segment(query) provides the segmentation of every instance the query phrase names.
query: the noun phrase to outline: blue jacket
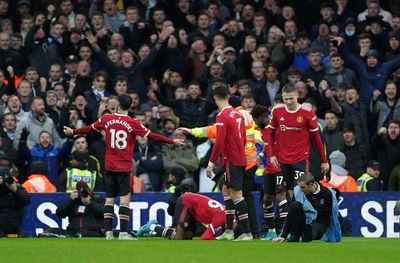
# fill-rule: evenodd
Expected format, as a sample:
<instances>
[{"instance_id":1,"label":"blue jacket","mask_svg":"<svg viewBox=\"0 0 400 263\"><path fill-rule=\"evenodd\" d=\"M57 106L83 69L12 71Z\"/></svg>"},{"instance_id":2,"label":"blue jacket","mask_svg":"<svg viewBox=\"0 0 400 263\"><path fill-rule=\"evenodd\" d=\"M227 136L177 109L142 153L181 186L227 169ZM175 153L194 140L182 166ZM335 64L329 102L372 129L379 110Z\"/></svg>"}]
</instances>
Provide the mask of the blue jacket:
<instances>
[{"instance_id":1,"label":"blue jacket","mask_svg":"<svg viewBox=\"0 0 400 263\"><path fill-rule=\"evenodd\" d=\"M37 144L34 145L30 151L25 142L19 142L19 148L18 152L24 155L24 159L31 163L37 161L44 161L47 165L47 177L53 185L57 185L58 181L60 166L62 161L66 161L68 156L71 151L73 144L72 140L67 140L61 148L57 148L52 145L51 144L48 148L44 148Z\"/></svg>"},{"instance_id":2,"label":"blue jacket","mask_svg":"<svg viewBox=\"0 0 400 263\"><path fill-rule=\"evenodd\" d=\"M305 71L310 65L308 58L308 49L306 52L300 51L302 50L297 50L294 55L294 59L292 65L290 66L298 69L302 71Z\"/></svg>"},{"instance_id":3,"label":"blue jacket","mask_svg":"<svg viewBox=\"0 0 400 263\"><path fill-rule=\"evenodd\" d=\"M330 224L326 230L321 240L328 242L341 242L341 229L339 221L339 217L338 204L334 190L328 188L332 194L332 214L330 217ZM301 190L299 186L294 187L294 196L295 200L303 204L303 209L305 213L306 219L306 224L311 224L317 217L318 212L314 209L312 205Z\"/></svg>"},{"instance_id":4,"label":"blue jacket","mask_svg":"<svg viewBox=\"0 0 400 263\"><path fill-rule=\"evenodd\" d=\"M384 92L385 82L388 80L393 71L400 67L400 58L381 64L378 63L375 67L371 68L365 63L350 52L346 44L342 44L339 48L340 53L343 55L344 62L357 73L360 79L360 99L365 105L369 105L374 90L379 89L383 94Z\"/></svg>"}]
</instances>

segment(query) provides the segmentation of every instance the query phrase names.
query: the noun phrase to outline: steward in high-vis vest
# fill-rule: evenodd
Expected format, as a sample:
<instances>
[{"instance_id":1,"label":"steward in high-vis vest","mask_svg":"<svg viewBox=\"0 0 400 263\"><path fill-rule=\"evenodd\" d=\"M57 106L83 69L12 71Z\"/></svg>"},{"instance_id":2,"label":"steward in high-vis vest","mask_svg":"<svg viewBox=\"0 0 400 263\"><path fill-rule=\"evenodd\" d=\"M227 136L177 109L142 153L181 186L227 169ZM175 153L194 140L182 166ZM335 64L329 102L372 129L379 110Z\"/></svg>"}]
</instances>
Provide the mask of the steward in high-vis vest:
<instances>
[{"instance_id":1,"label":"steward in high-vis vest","mask_svg":"<svg viewBox=\"0 0 400 263\"><path fill-rule=\"evenodd\" d=\"M41 161L35 161L37 162L32 162L31 165L29 173L28 180L23 183L22 185L28 193L49 193L56 192L56 187L51 183L47 177L47 165L45 162Z\"/></svg>"},{"instance_id":2,"label":"steward in high-vis vest","mask_svg":"<svg viewBox=\"0 0 400 263\"><path fill-rule=\"evenodd\" d=\"M168 178L166 183L162 190L162 192L175 193L175 190L177 186L181 184L182 181L185 177L185 171L183 168L179 167L174 167L169 169L168 169L166 175L167 173Z\"/></svg>"},{"instance_id":3,"label":"steward in high-vis vest","mask_svg":"<svg viewBox=\"0 0 400 263\"><path fill-rule=\"evenodd\" d=\"M245 150L247 161L246 168L244 173L242 190L248 209L249 220L250 228L252 234L258 236L258 227L254 202L254 198L252 193L254 186L254 176L257 169L257 154L255 134L255 124L252 117L250 113L243 108L242 106L232 105L231 100L230 101L231 106L238 106L234 108L239 111L242 115L244 117L246 130L246 139ZM209 139L216 138L217 129L215 124L210 126L190 129L184 128L178 128L188 133L197 138L207 138Z\"/></svg>"},{"instance_id":4,"label":"steward in high-vis vest","mask_svg":"<svg viewBox=\"0 0 400 263\"><path fill-rule=\"evenodd\" d=\"M74 151L71 158L70 165L60 176L58 186L58 192L66 192L70 193L76 189L76 184L80 181L85 182L89 187L91 191L96 191L99 186L99 184L96 171L91 171L88 169L88 165L86 161L87 158L86 153L79 151Z\"/></svg>"},{"instance_id":5,"label":"steward in high-vis vest","mask_svg":"<svg viewBox=\"0 0 400 263\"><path fill-rule=\"evenodd\" d=\"M368 163L367 168L367 172L363 174L358 178L357 183L357 188L359 192L378 191L382 191L382 181L378 179L378 178L380 174L380 164L377 160L373 160Z\"/></svg>"}]
</instances>

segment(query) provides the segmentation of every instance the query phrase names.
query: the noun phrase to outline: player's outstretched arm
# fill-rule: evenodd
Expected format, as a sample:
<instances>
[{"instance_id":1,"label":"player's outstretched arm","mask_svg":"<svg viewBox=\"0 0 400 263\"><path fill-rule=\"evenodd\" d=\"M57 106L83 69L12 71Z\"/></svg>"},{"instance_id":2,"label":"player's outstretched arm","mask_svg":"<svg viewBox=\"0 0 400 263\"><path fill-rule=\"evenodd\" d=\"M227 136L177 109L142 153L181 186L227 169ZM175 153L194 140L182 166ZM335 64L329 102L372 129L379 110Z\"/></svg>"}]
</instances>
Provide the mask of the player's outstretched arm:
<instances>
[{"instance_id":1,"label":"player's outstretched arm","mask_svg":"<svg viewBox=\"0 0 400 263\"><path fill-rule=\"evenodd\" d=\"M94 129L93 126L89 125L91 126L86 126L82 128L76 129L74 129L74 130L69 127L66 126L65 125L63 130L65 135L70 136L77 134L85 134L89 133Z\"/></svg>"},{"instance_id":2,"label":"player's outstretched arm","mask_svg":"<svg viewBox=\"0 0 400 263\"><path fill-rule=\"evenodd\" d=\"M170 139L163 136L157 133L150 131L149 135L148 133L148 138L152 139L152 140L166 143L173 144L179 146L181 146L185 144L184 140L180 139Z\"/></svg>"}]
</instances>

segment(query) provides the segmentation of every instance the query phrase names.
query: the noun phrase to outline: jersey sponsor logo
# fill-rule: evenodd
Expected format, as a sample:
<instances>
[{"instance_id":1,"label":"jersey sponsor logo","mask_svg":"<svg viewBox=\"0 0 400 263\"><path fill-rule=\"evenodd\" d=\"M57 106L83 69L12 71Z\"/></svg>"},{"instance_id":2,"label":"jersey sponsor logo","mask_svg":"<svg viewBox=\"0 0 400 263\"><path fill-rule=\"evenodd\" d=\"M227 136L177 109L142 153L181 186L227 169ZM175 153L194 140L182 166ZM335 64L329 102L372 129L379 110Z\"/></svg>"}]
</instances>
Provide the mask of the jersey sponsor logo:
<instances>
[{"instance_id":1,"label":"jersey sponsor logo","mask_svg":"<svg viewBox=\"0 0 400 263\"><path fill-rule=\"evenodd\" d=\"M285 125L280 125L280 130L283 131L289 130L293 130L298 131L303 129L301 128L293 127L289 127Z\"/></svg>"},{"instance_id":2,"label":"jersey sponsor logo","mask_svg":"<svg viewBox=\"0 0 400 263\"><path fill-rule=\"evenodd\" d=\"M222 122L216 122L215 125L218 126L224 126L224 123Z\"/></svg>"},{"instance_id":3,"label":"jersey sponsor logo","mask_svg":"<svg viewBox=\"0 0 400 263\"><path fill-rule=\"evenodd\" d=\"M296 118L296 122L298 123L302 123L304 120L305 119L301 116L299 116Z\"/></svg>"}]
</instances>

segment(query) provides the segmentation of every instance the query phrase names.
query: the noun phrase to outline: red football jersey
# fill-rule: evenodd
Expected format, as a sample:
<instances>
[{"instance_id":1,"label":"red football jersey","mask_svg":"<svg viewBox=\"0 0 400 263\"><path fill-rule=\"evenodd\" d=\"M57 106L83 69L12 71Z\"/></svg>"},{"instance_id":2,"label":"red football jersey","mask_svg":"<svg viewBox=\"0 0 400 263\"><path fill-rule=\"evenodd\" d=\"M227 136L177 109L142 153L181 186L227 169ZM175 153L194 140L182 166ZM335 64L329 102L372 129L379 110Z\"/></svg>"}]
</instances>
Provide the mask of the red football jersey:
<instances>
[{"instance_id":1,"label":"red football jersey","mask_svg":"<svg viewBox=\"0 0 400 263\"><path fill-rule=\"evenodd\" d=\"M238 111L231 107L224 107L221 111L216 118L217 135L210 159L210 162L215 163L220 155L222 155L222 166L229 162L236 166L246 166L247 161L245 151L246 136L245 121L242 115Z\"/></svg>"},{"instance_id":2,"label":"red football jersey","mask_svg":"<svg viewBox=\"0 0 400 263\"><path fill-rule=\"evenodd\" d=\"M185 193L182 197L182 204L189 209L191 214L197 222L208 225L208 227L201 237L202 240L215 239L215 231L219 228L225 228L226 220L225 211L225 207L217 201L205 196L199 194L191 193Z\"/></svg>"},{"instance_id":3,"label":"red football jersey","mask_svg":"<svg viewBox=\"0 0 400 263\"><path fill-rule=\"evenodd\" d=\"M105 155L105 168L107 171L122 172L133 171L133 154L135 143L136 135L144 137L148 135L150 131L142 125L140 121L139 121L126 115L116 113L112 114L105 114L94 123L92 124L92 128L98 131L105 130L105 140L106 144Z\"/></svg>"},{"instance_id":4,"label":"red football jersey","mask_svg":"<svg viewBox=\"0 0 400 263\"><path fill-rule=\"evenodd\" d=\"M279 162L285 164L291 164L308 159L310 155L310 133L314 132L318 132L318 125L316 117L313 111L299 105L298 109L293 111L289 111L284 104L279 104L272 109L271 114L271 118L269 126L270 130L268 138L268 143L273 145L276 141L279 146L279 153L274 152L274 147L267 147L269 157L276 156Z\"/></svg>"}]
</instances>

